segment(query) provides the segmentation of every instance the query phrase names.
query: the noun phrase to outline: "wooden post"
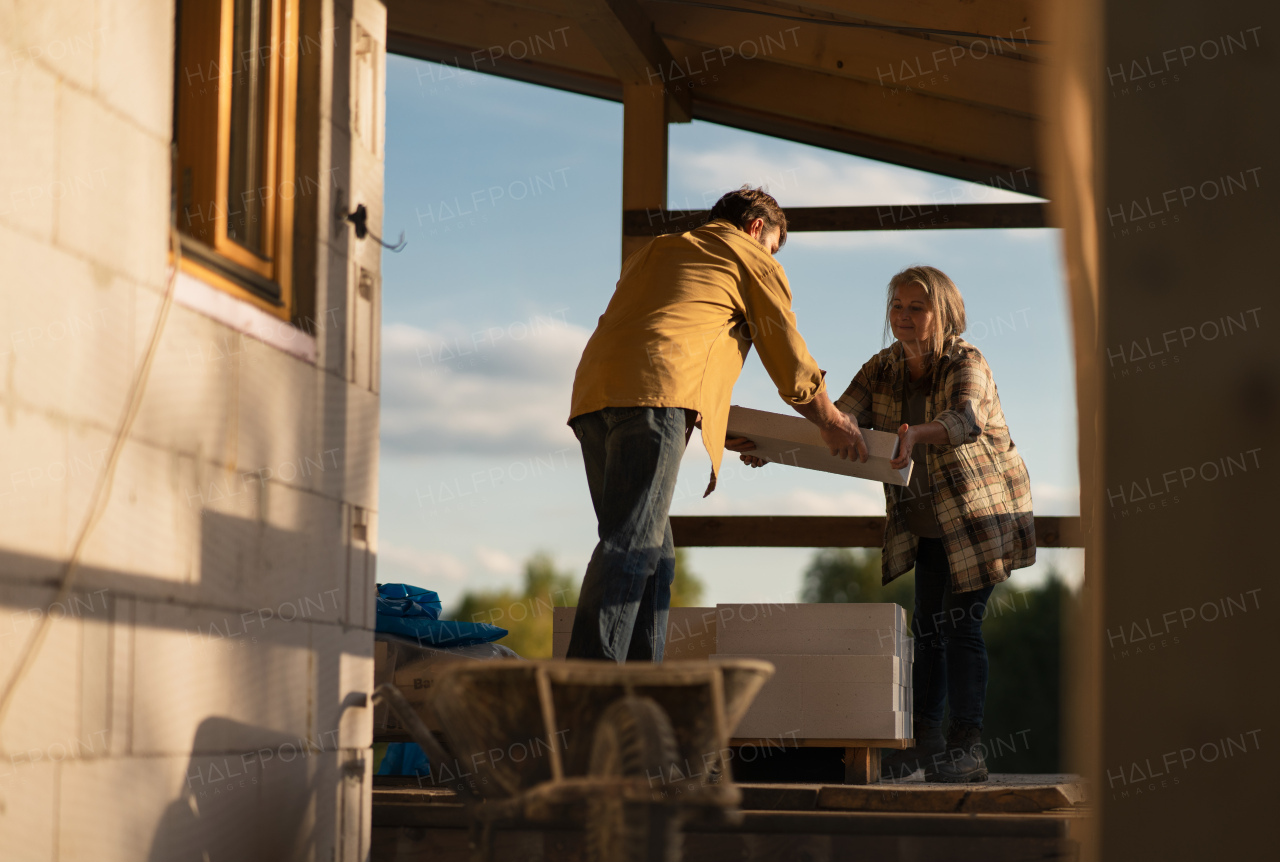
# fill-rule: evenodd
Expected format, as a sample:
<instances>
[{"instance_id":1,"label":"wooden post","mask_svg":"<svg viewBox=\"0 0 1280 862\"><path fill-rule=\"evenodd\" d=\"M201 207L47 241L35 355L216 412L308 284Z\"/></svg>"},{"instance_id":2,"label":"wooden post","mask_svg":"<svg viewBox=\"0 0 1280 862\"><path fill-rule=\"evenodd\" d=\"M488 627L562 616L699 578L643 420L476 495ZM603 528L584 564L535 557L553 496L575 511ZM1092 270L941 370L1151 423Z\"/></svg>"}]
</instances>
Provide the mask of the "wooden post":
<instances>
[{"instance_id":1,"label":"wooden post","mask_svg":"<svg viewBox=\"0 0 1280 862\"><path fill-rule=\"evenodd\" d=\"M846 748L844 760L845 766L845 784L852 785L866 785L880 783L881 759L880 747L855 747Z\"/></svg>"},{"instance_id":2,"label":"wooden post","mask_svg":"<svg viewBox=\"0 0 1280 862\"><path fill-rule=\"evenodd\" d=\"M667 172L667 98L660 86L623 85L624 126L623 133L623 179L622 210L664 210L666 202ZM647 237L626 236L625 231L622 238L622 261L650 241Z\"/></svg>"}]
</instances>

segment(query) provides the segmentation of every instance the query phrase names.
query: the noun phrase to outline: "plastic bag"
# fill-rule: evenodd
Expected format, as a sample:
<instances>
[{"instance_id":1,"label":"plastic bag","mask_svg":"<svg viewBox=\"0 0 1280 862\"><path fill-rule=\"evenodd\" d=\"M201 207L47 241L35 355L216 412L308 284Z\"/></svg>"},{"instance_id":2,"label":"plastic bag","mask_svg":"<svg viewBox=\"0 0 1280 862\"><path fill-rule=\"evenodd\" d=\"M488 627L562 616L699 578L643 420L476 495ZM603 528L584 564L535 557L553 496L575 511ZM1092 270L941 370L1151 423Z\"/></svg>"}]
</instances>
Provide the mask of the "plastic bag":
<instances>
[{"instance_id":1,"label":"plastic bag","mask_svg":"<svg viewBox=\"0 0 1280 862\"><path fill-rule=\"evenodd\" d=\"M442 610L442 604L436 592L405 584L378 584L377 589L376 632L392 634L413 639L418 645L445 648L491 643L504 637L509 633L506 629L484 623L444 620L438 618Z\"/></svg>"}]
</instances>

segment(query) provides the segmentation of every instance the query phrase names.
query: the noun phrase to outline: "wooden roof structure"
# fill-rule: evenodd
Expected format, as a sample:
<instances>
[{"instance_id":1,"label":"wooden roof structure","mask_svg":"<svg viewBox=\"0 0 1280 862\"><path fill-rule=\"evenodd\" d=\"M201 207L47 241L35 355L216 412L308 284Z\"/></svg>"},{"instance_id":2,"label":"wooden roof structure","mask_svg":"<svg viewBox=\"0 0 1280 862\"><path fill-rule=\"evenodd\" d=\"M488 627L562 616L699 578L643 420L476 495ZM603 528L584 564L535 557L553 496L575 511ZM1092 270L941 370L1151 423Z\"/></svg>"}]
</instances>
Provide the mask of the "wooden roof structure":
<instances>
[{"instance_id":1,"label":"wooden roof structure","mask_svg":"<svg viewBox=\"0 0 1280 862\"><path fill-rule=\"evenodd\" d=\"M1042 183L1036 144L1035 73L1047 35L1032 0L745 0L447 0L388 0L388 47L391 52L618 101L633 87L662 92L668 122L703 120L994 186L998 177L1018 176L1023 191L1038 195Z\"/></svg>"}]
</instances>

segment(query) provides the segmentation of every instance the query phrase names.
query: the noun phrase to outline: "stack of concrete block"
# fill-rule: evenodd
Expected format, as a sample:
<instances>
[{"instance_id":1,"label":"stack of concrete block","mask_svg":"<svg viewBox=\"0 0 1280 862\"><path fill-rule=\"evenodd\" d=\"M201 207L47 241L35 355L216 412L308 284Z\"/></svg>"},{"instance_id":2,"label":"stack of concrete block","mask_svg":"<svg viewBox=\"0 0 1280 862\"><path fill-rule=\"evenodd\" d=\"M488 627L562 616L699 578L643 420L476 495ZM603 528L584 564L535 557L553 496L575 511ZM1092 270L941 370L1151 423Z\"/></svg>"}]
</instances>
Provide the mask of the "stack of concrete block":
<instances>
[{"instance_id":1,"label":"stack of concrete block","mask_svg":"<svg viewBox=\"0 0 1280 862\"><path fill-rule=\"evenodd\" d=\"M721 604L716 607L717 649L711 659L754 658L772 662L777 669L733 734L738 738L877 740L907 739L911 734L911 671L913 647L905 611L897 604Z\"/></svg>"},{"instance_id":2,"label":"stack of concrete block","mask_svg":"<svg viewBox=\"0 0 1280 862\"><path fill-rule=\"evenodd\" d=\"M708 607L682 607L669 609L668 625L664 653L664 661L683 660L706 660L717 650L716 623L717 609ZM553 658L565 658L572 631L576 607L556 607L553 613Z\"/></svg>"}]
</instances>

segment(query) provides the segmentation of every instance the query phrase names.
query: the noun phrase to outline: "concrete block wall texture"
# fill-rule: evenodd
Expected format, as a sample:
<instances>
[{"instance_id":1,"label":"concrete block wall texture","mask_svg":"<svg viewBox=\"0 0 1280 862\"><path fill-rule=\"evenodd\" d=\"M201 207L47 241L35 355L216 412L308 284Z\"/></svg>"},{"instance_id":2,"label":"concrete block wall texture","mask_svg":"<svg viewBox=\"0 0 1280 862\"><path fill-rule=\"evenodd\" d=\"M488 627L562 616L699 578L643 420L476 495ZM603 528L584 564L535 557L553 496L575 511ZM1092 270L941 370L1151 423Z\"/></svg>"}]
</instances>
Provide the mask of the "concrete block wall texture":
<instances>
[{"instance_id":1,"label":"concrete block wall texture","mask_svg":"<svg viewBox=\"0 0 1280 862\"><path fill-rule=\"evenodd\" d=\"M664 660L705 660L717 650L716 608L707 607L669 608ZM566 656L577 607L555 607L553 611L553 658L562 658Z\"/></svg>"},{"instance_id":2,"label":"concrete block wall texture","mask_svg":"<svg viewBox=\"0 0 1280 862\"><path fill-rule=\"evenodd\" d=\"M898 739L910 736L912 642L905 610L896 604L832 604L722 604L717 606L717 652L712 658L756 658L774 663L776 673L762 689L734 734L740 738L792 736L801 739Z\"/></svg>"},{"instance_id":3,"label":"concrete block wall texture","mask_svg":"<svg viewBox=\"0 0 1280 862\"><path fill-rule=\"evenodd\" d=\"M0 6L0 221L0 643L0 683L7 682L39 621L55 618L0 727L0 860L211 858L360 860L368 853L374 586L377 545L379 251L334 216L334 202L366 204L374 232L382 232L385 9L375 0L299 0L308 42L300 52L299 175L311 179L298 211L297 271L314 298L313 333L316 361L310 363L179 302L171 306L137 418L125 443L103 517L85 547L72 596L56 604L57 586L90 504L168 282L170 171L174 62L174 2L143 0L55 0ZM357 58L375 80L352 87ZM359 136L350 131L356 115L366 118Z\"/></svg>"}]
</instances>

